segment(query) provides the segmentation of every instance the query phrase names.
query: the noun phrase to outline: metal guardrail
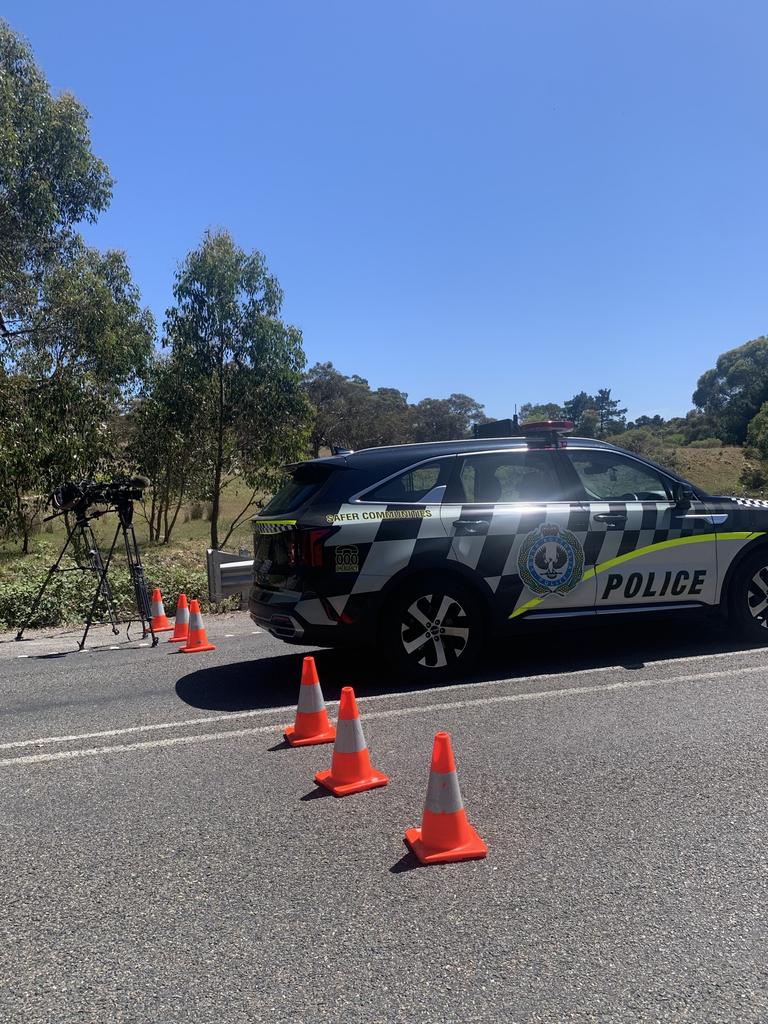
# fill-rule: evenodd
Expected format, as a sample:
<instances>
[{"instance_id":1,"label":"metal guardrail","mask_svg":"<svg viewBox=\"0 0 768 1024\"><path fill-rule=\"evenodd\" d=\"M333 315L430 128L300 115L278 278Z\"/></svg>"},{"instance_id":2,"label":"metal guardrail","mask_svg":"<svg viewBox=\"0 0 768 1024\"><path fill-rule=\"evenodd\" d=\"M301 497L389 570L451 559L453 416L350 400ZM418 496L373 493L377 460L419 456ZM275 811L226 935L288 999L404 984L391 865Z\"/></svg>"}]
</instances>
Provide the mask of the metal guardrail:
<instances>
[{"instance_id":1,"label":"metal guardrail","mask_svg":"<svg viewBox=\"0 0 768 1024\"><path fill-rule=\"evenodd\" d=\"M254 559L247 559L247 552L241 550L239 554L228 553L213 549L207 549L207 566L209 601L218 602L229 596L239 592L246 598L252 583Z\"/></svg>"}]
</instances>

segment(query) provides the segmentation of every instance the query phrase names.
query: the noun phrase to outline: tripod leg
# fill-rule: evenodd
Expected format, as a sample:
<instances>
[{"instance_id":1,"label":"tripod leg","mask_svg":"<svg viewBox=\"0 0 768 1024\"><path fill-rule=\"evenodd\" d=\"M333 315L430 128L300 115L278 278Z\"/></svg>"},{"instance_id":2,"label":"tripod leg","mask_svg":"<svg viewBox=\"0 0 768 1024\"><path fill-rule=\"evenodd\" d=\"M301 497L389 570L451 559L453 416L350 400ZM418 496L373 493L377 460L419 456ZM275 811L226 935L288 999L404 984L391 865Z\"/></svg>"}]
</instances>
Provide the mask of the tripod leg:
<instances>
[{"instance_id":1,"label":"tripod leg","mask_svg":"<svg viewBox=\"0 0 768 1024\"><path fill-rule=\"evenodd\" d=\"M123 523L123 533L128 567L133 583L137 607L141 618L144 637L151 634L153 647L157 646L159 639L152 628L151 608L138 544L132 524Z\"/></svg>"},{"instance_id":2,"label":"tripod leg","mask_svg":"<svg viewBox=\"0 0 768 1024\"><path fill-rule=\"evenodd\" d=\"M20 641L25 630L33 617L52 578L58 572L60 564L72 540L77 528L76 522L69 531L67 538L55 563L51 566L45 579L42 584L28 613L24 621L20 627L15 637L15 641Z\"/></svg>"},{"instance_id":3,"label":"tripod leg","mask_svg":"<svg viewBox=\"0 0 768 1024\"><path fill-rule=\"evenodd\" d=\"M83 651L99 598L104 599L114 635L117 635L119 631L117 627L113 609L114 600L106 578L120 530L118 525L105 562L101 557L97 542L92 530L88 527L88 535L84 538L88 543L88 549L91 562L91 568L98 573L98 581L79 648Z\"/></svg>"}]
</instances>

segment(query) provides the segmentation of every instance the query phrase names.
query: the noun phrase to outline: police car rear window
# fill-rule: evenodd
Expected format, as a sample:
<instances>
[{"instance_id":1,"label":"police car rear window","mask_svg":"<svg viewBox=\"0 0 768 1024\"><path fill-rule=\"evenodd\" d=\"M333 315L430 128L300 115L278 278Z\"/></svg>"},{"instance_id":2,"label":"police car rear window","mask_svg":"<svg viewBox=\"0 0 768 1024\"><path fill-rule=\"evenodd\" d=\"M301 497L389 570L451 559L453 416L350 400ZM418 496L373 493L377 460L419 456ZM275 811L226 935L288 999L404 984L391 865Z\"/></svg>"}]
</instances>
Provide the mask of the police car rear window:
<instances>
[{"instance_id":1,"label":"police car rear window","mask_svg":"<svg viewBox=\"0 0 768 1024\"><path fill-rule=\"evenodd\" d=\"M308 464L297 467L290 478L263 509L262 515L269 515L282 514L296 511L309 502L317 493L333 471L332 467Z\"/></svg>"},{"instance_id":2,"label":"police car rear window","mask_svg":"<svg viewBox=\"0 0 768 1024\"><path fill-rule=\"evenodd\" d=\"M446 463L435 461L411 469L367 492L363 495L364 501L394 503L414 503L418 502L438 485L442 470L447 469Z\"/></svg>"}]
</instances>

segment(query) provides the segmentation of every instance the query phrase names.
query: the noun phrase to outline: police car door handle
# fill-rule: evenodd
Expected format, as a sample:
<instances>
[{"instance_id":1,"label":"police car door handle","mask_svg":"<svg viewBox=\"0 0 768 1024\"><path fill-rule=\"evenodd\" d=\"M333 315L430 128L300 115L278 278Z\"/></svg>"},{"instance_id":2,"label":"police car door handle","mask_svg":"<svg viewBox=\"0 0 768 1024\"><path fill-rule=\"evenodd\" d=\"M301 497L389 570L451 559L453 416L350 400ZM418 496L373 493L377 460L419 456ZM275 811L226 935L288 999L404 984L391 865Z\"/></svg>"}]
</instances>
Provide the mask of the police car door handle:
<instances>
[{"instance_id":1,"label":"police car door handle","mask_svg":"<svg viewBox=\"0 0 768 1024\"><path fill-rule=\"evenodd\" d=\"M627 519L626 513L598 513L593 516L595 521L607 524L608 528L618 528L623 527Z\"/></svg>"},{"instance_id":2,"label":"police car door handle","mask_svg":"<svg viewBox=\"0 0 768 1024\"><path fill-rule=\"evenodd\" d=\"M483 519L474 520L466 519L460 519L455 521L454 526L456 536L474 536L487 534L489 526L489 520Z\"/></svg>"}]
</instances>

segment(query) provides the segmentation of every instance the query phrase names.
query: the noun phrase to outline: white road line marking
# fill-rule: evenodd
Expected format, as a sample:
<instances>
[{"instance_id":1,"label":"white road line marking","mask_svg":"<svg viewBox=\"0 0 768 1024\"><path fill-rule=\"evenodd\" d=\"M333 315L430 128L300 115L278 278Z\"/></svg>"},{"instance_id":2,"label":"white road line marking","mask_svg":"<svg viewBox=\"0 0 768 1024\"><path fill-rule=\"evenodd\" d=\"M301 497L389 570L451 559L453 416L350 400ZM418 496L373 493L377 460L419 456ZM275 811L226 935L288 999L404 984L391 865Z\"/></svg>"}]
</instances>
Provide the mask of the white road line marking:
<instances>
[{"instance_id":1,"label":"white road line marking","mask_svg":"<svg viewBox=\"0 0 768 1024\"><path fill-rule=\"evenodd\" d=\"M446 702L367 713L366 720L383 719L448 710L470 709L474 706L483 706L505 703L513 703L606 693L636 689L658 687L681 682L694 682L725 677L734 674L729 670L717 672L684 675L662 679L641 679L602 685L566 688L518 694L502 694L471 700ZM206 742L222 739L238 738L275 731L280 726L271 724L264 726L210 733L205 733L125 744L28 755L0 760L0 767L67 760L99 755ZM762 665L740 670L741 675L767 671Z\"/></svg>"},{"instance_id":2,"label":"white road line marking","mask_svg":"<svg viewBox=\"0 0 768 1024\"><path fill-rule=\"evenodd\" d=\"M295 710L295 704L158 723L154 723L83 733L34 738L0 743L0 750L31 746L37 746L119 736L150 731L188 727L269 715L284 716ZM408 697L414 694L420 695L433 693L448 694L467 689L475 690L507 684L520 684L544 682L562 677L563 673L549 673L496 680L484 681L379 694L358 698L358 703L365 705L369 703ZM683 659L668 659L664 662L653 662L645 668L663 664L674 664L711 658L722 658L748 652L725 652L717 655L695 656ZM578 670L568 673L571 677L608 672L628 671L622 667L613 665ZM337 707L338 701L325 701L329 708ZM763 666L747 667L742 671L761 670ZM674 682L688 677L668 680ZM768 672L768 662L765 667Z\"/></svg>"},{"instance_id":3,"label":"white road line marking","mask_svg":"<svg viewBox=\"0 0 768 1024\"><path fill-rule=\"evenodd\" d=\"M224 634L224 637L227 638L231 638L235 636L235 634Z\"/></svg>"},{"instance_id":4,"label":"white road line marking","mask_svg":"<svg viewBox=\"0 0 768 1024\"><path fill-rule=\"evenodd\" d=\"M22 655L17 655L17 658L20 659L25 659L30 657L30 655L26 654L20 654Z\"/></svg>"},{"instance_id":5,"label":"white road line marking","mask_svg":"<svg viewBox=\"0 0 768 1024\"><path fill-rule=\"evenodd\" d=\"M41 754L30 755L0 760L0 767L18 764L29 764L94 756L110 753L125 752L142 749L175 746L173 745L212 741L220 739L273 731L275 727L270 725L246 729L214 733L207 733L134 743Z\"/></svg>"},{"instance_id":6,"label":"white road line marking","mask_svg":"<svg viewBox=\"0 0 768 1024\"><path fill-rule=\"evenodd\" d=\"M228 714L202 717L168 722L156 723L78 734L54 736L0 743L0 750L30 746L39 746L57 743L75 742L81 740L98 739L156 730L162 730L231 721L235 719L279 715L283 712L294 710L294 705L288 707L266 708Z\"/></svg>"}]
</instances>

